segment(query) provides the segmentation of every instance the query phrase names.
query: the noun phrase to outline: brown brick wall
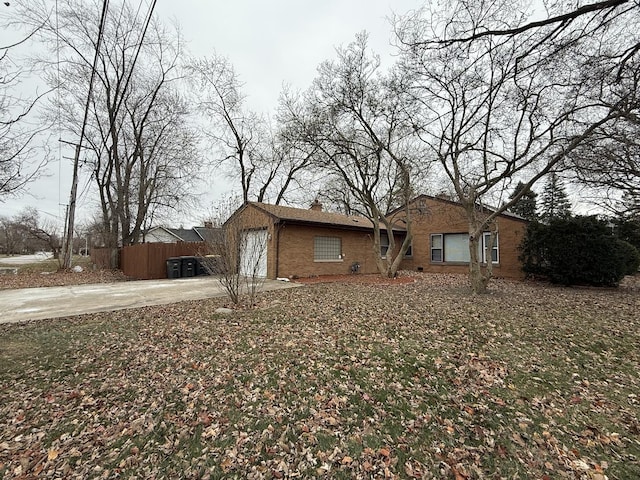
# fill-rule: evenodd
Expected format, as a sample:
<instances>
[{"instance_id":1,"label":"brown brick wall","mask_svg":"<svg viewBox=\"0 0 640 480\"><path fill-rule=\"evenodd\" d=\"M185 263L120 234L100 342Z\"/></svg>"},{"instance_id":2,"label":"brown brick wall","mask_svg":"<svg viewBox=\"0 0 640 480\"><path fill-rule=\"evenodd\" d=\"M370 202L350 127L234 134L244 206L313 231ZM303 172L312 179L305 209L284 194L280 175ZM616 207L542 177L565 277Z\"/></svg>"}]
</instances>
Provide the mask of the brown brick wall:
<instances>
[{"instance_id":1,"label":"brown brick wall","mask_svg":"<svg viewBox=\"0 0 640 480\"><path fill-rule=\"evenodd\" d=\"M250 205L238 213L236 221L242 222L243 228L268 228L268 257L267 274L269 278L283 277L346 274L350 273L352 264L357 261L361 264L360 273L378 273L372 248L372 232L317 226L284 223L275 223L275 218ZM401 269L417 270L420 266L424 272L468 273L468 264L454 264L432 263L430 259L430 234L435 233L468 233L468 225L462 208L450 202L427 198L423 208L413 209L413 255L402 262ZM518 249L526 228L526 222L506 217L498 217L499 237L499 264L494 266L494 275L498 277L519 278L523 276L518 258L519 253ZM342 261L328 262L314 262L314 236L329 236L341 238L343 257Z\"/></svg>"},{"instance_id":2,"label":"brown brick wall","mask_svg":"<svg viewBox=\"0 0 640 480\"><path fill-rule=\"evenodd\" d=\"M424 272L445 273L468 273L469 269L468 264L431 263L430 235L437 233L468 233L468 224L464 211L461 207L449 202L430 199L426 199L424 207L417 208L412 211L413 229L413 254L411 259L405 259L401 265L402 269L416 270L421 266ZM494 276L509 278L522 278L521 264L518 259L519 253L518 249L524 235L526 227L526 222L501 215L498 219L499 243L499 264L494 264L493 268Z\"/></svg>"},{"instance_id":3,"label":"brown brick wall","mask_svg":"<svg viewBox=\"0 0 640 480\"><path fill-rule=\"evenodd\" d=\"M376 273L377 269L372 249L372 234L365 231L355 231L332 228L286 224L279 226L279 252L278 277L289 277L293 276L304 277L315 275L326 275L347 274L351 272L351 266L355 261L360 264L360 273ZM314 239L317 236L337 237L341 239L341 244L343 257L342 261L320 262L314 261Z\"/></svg>"}]
</instances>

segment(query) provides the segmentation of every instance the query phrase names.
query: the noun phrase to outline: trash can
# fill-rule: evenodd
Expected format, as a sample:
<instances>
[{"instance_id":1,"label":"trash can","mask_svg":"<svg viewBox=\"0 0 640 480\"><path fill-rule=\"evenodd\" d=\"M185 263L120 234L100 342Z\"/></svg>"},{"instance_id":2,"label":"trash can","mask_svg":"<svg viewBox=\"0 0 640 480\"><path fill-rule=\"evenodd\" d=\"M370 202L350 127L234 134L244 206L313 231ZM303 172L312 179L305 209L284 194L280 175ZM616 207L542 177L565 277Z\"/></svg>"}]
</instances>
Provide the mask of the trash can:
<instances>
[{"instance_id":1,"label":"trash can","mask_svg":"<svg viewBox=\"0 0 640 480\"><path fill-rule=\"evenodd\" d=\"M210 272L206 264L206 259L203 257L196 257L196 275L199 276L203 276L210 275Z\"/></svg>"},{"instance_id":2,"label":"trash can","mask_svg":"<svg viewBox=\"0 0 640 480\"><path fill-rule=\"evenodd\" d=\"M181 259L176 257L173 257L166 260L167 272L167 278L172 279L181 277L182 263Z\"/></svg>"},{"instance_id":3,"label":"trash can","mask_svg":"<svg viewBox=\"0 0 640 480\"><path fill-rule=\"evenodd\" d=\"M195 257L191 256L185 256L181 258L181 277L192 277L196 276L197 272L197 262Z\"/></svg>"}]
</instances>

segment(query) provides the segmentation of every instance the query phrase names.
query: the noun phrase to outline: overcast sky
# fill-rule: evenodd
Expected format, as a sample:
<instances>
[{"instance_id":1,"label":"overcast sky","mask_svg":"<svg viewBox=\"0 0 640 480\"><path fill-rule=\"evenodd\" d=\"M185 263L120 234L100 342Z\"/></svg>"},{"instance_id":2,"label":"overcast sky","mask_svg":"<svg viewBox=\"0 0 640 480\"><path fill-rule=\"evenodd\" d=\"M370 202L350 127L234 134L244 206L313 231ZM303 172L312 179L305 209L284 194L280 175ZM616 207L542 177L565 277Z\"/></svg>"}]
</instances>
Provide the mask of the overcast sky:
<instances>
[{"instance_id":1,"label":"overcast sky","mask_svg":"<svg viewBox=\"0 0 640 480\"><path fill-rule=\"evenodd\" d=\"M423 2L419 0L329 0L319 1L287 0L215 2L208 0L185 0L177 1L159 0L156 6L156 15L167 21L176 20L180 25L189 50L195 56L206 56L215 51L229 58L243 81L248 108L268 114L274 111L283 84L289 84L295 88L306 89L310 84L321 61L335 57L335 47L351 42L359 31L367 30L370 35L370 47L382 56L383 63L390 64L394 50L391 45L392 31L389 18L393 13L402 14L419 7ZM58 205L68 203L70 184L70 160L63 159L60 165L57 159L48 167L48 176L32 184L28 195L0 203L0 215L13 215L26 206L35 206L47 218L64 215L64 207ZM93 211L92 200L86 194L78 199L78 215L81 219ZM203 195L204 205L226 194L221 182ZM185 227L194 225L204 212L194 212L193 218L184 219ZM72 156L71 147L63 151L63 156Z\"/></svg>"}]
</instances>

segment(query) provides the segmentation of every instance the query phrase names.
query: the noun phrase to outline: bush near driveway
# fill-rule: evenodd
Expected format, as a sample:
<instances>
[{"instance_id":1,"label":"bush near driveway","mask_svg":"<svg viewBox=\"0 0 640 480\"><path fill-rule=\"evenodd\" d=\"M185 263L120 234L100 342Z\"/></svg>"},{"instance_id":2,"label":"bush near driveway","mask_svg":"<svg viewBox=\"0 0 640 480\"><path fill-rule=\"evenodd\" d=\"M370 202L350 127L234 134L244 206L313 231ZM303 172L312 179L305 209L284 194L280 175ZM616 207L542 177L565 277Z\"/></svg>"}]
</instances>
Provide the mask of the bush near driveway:
<instances>
[{"instance_id":1,"label":"bush near driveway","mask_svg":"<svg viewBox=\"0 0 640 480\"><path fill-rule=\"evenodd\" d=\"M0 327L0 477L132 478L538 478L630 479L640 477L640 375L639 289L625 283L617 290L573 289L496 280L489 296L470 295L465 276L423 275L414 283L399 285L320 284L260 295L259 309L218 316L214 311L221 299Z\"/></svg>"}]
</instances>

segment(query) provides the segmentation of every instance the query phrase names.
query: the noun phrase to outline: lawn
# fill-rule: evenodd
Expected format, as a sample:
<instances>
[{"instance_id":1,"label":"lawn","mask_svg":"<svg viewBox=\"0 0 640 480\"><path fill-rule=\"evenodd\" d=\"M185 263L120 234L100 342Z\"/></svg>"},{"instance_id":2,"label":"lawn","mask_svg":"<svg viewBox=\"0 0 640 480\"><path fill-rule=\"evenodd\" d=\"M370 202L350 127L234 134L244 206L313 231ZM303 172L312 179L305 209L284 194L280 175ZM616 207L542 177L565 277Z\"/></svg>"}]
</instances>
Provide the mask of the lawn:
<instances>
[{"instance_id":1,"label":"lawn","mask_svg":"<svg viewBox=\"0 0 640 480\"><path fill-rule=\"evenodd\" d=\"M128 279L119 271L97 270L91 262L90 256L73 255L72 265L82 267L82 272L66 271L60 271L60 263L58 259L52 258L34 263L18 265L3 263L4 257L0 256L0 267L7 266L17 269L17 275L6 274L0 276L0 290L4 289L38 287L57 286L96 283L109 283Z\"/></svg>"},{"instance_id":2,"label":"lawn","mask_svg":"<svg viewBox=\"0 0 640 480\"><path fill-rule=\"evenodd\" d=\"M464 277L424 275L414 283L397 285L320 284L262 295L258 308L225 316L213 312L222 300L194 302L26 324L0 326L0 477L9 478L366 478L546 478L623 479L640 478L640 292L635 281L617 290L575 289L497 280L486 297L469 294Z\"/></svg>"}]
</instances>

